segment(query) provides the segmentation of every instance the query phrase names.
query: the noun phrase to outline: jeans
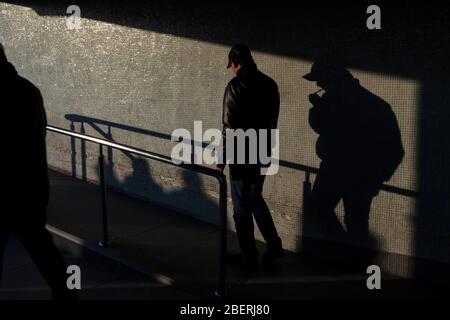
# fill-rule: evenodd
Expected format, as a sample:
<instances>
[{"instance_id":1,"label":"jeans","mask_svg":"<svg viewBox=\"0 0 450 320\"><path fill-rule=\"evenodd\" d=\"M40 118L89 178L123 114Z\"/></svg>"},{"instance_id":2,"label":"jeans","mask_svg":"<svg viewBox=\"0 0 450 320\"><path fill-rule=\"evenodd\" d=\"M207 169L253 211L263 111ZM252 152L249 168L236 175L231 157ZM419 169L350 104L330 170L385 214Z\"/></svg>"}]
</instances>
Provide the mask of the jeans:
<instances>
[{"instance_id":1,"label":"jeans","mask_svg":"<svg viewBox=\"0 0 450 320\"><path fill-rule=\"evenodd\" d=\"M236 177L231 176L231 192L233 204L235 225L240 246L244 257L248 259L257 259L257 253L256 244L254 236L254 228L253 217L254 217L259 229L267 244L268 249L278 250L282 247L280 238L277 233L271 214L263 197L262 193L265 176L261 175L252 175L247 177L240 176Z\"/></svg>"}]
</instances>

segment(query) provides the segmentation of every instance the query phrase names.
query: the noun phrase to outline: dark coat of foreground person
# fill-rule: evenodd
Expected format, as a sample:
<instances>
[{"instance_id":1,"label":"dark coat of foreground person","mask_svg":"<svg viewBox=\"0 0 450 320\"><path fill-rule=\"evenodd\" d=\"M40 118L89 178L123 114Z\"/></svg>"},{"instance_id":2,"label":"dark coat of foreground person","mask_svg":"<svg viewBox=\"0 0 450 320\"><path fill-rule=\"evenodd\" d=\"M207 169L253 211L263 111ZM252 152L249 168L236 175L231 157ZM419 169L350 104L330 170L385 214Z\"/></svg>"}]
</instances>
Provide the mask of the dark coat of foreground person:
<instances>
[{"instance_id":1,"label":"dark coat of foreground person","mask_svg":"<svg viewBox=\"0 0 450 320\"><path fill-rule=\"evenodd\" d=\"M3 146L4 170L7 171L3 180L3 193L4 199L0 219L0 277L3 267L3 257L6 244L10 235L14 234L22 243L50 287L53 299L58 300L77 299L76 294L68 289L66 283L66 265L62 256L54 244L50 232L45 228L47 208L49 196L49 182L47 166L46 145L46 116L43 103L43 99L38 88L29 81L18 75L13 65L7 61L2 47L0 47L0 87L1 93L0 100L5 123L9 123L10 127L4 133L6 142Z\"/></svg>"}]
</instances>

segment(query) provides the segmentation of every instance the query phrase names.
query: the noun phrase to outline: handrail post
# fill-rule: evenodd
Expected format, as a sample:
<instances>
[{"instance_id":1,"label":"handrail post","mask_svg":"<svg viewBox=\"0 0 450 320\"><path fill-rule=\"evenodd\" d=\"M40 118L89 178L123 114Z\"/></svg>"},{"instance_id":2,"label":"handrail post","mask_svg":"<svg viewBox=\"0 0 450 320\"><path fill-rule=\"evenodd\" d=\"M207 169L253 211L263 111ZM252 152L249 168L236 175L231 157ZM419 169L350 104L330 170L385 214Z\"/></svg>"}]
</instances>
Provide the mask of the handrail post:
<instances>
[{"instance_id":1,"label":"handrail post","mask_svg":"<svg viewBox=\"0 0 450 320\"><path fill-rule=\"evenodd\" d=\"M215 291L214 296L219 299L223 299L225 297L226 287L226 266L227 244L227 184L225 176L223 174L217 178L220 186L219 197L219 204L220 214L219 219L220 237L219 260L219 272L218 289Z\"/></svg>"},{"instance_id":2,"label":"handrail post","mask_svg":"<svg viewBox=\"0 0 450 320\"><path fill-rule=\"evenodd\" d=\"M103 150L103 146L101 143L99 146L99 169L100 183L102 198L102 241L98 242L101 247L108 247L110 244L108 233L108 219L107 202L106 191L107 193L106 187L104 157Z\"/></svg>"}]
</instances>

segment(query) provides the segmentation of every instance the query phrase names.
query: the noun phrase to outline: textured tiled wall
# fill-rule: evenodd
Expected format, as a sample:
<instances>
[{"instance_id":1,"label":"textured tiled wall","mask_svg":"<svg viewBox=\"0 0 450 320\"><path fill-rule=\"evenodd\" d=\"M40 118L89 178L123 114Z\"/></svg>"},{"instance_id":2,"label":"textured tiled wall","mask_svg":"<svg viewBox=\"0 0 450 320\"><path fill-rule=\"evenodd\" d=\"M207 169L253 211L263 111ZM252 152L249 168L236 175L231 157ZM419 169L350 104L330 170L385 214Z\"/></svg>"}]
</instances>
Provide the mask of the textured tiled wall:
<instances>
[{"instance_id":1,"label":"textured tiled wall","mask_svg":"<svg viewBox=\"0 0 450 320\"><path fill-rule=\"evenodd\" d=\"M21 74L35 83L42 91L50 124L113 140L169 156L174 143L170 141L170 133L177 128L192 129L194 120L202 120L204 128L220 128L223 91L231 75L225 68L229 46L234 40L262 44L254 49L254 57L260 69L277 81L281 93L280 136L280 156L284 163L278 174L267 178L264 193L286 248L297 251L302 230L307 230L302 224L302 201L304 172L296 168L297 164L318 167L319 163L314 147L317 137L308 125L308 94L316 90L315 85L302 79L302 75L308 72L317 49L314 44L328 41L333 37L326 33L326 23L317 18L314 25L289 31L273 29L267 34L242 22L245 38L235 34L218 42L214 34L223 22L223 13L209 7L201 20L196 20L197 7L186 13L184 23L175 21L182 10L191 10L186 6L175 9L174 18L166 7L162 12L146 12L157 8L144 8L134 16L117 13L106 4L81 5L82 13L87 12L80 30L67 30L63 7L44 5L25 6L0 3L0 41L5 45L8 56ZM412 63L404 63L401 56L389 56L392 44L368 34L360 39L342 26L334 35L357 41L354 48L341 47L342 52L352 52L357 61L371 60L369 64L356 63L348 68L365 87L391 104L399 122L406 154L404 160L389 184L404 189L419 191L419 158L425 163L438 163L440 174L447 178L448 152L442 144L433 149L436 154L431 162L419 152L425 143L419 139L428 133L432 135L433 120L423 122L423 104L429 100L424 94L429 83L421 75L426 72L407 69ZM428 206L430 201L424 200L420 213L417 200L383 190L373 201L369 228L379 250L449 262L449 207L446 195L447 180L434 184L441 192L435 199L443 202L431 210ZM109 156L109 183L127 192L173 206L206 221L217 222L218 189L215 180L118 152L111 152ZM96 180L98 147L88 144L72 143L71 139L50 134L48 138L49 161L51 166L65 170L83 178ZM439 107L428 111L440 119L448 117L448 111ZM418 226L419 214L425 215L426 227ZM427 239L418 250L418 232ZM444 143L446 129L442 126L438 140ZM399 41L409 41L407 32L398 36ZM290 12L287 19L296 24L295 13ZM217 25L197 26L217 19ZM186 22L192 27L192 35L184 29ZM448 101L448 96L437 103L443 107ZM340 204L338 214L342 222L343 212ZM406 26L400 26L395 32L407 30ZM421 181L436 182L433 178L425 178ZM425 63L428 57L415 57ZM273 44L276 50L264 50ZM429 219L428 211L437 218ZM306 236L315 237L314 230ZM376 52L371 57L371 45ZM235 25L232 30L236 32L240 27ZM229 207L231 223L231 201Z\"/></svg>"}]
</instances>

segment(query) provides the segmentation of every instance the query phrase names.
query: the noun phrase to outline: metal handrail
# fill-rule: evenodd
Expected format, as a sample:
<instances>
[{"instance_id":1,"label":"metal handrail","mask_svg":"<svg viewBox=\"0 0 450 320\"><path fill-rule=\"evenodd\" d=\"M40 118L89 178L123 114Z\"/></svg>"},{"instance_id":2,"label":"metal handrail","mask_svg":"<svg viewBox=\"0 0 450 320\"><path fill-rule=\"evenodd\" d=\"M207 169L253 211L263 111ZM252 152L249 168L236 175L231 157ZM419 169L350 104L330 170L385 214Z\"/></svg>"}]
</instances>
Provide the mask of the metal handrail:
<instances>
[{"instance_id":1,"label":"metal handrail","mask_svg":"<svg viewBox=\"0 0 450 320\"><path fill-rule=\"evenodd\" d=\"M102 192L102 241L98 243L106 248L110 243L108 233L108 216L106 192L106 182L103 149L104 146L130 153L178 167L216 178L218 180L220 189L219 194L219 221L220 235L219 258L219 270L218 289L213 293L217 298L221 298L225 296L226 282L226 266L227 236L227 182L224 174L211 168L193 164L175 164L172 159L166 156L125 145L100 138L75 132L52 126L47 126L48 131L68 136L82 140L94 143L99 145L99 166L100 184Z\"/></svg>"}]
</instances>

